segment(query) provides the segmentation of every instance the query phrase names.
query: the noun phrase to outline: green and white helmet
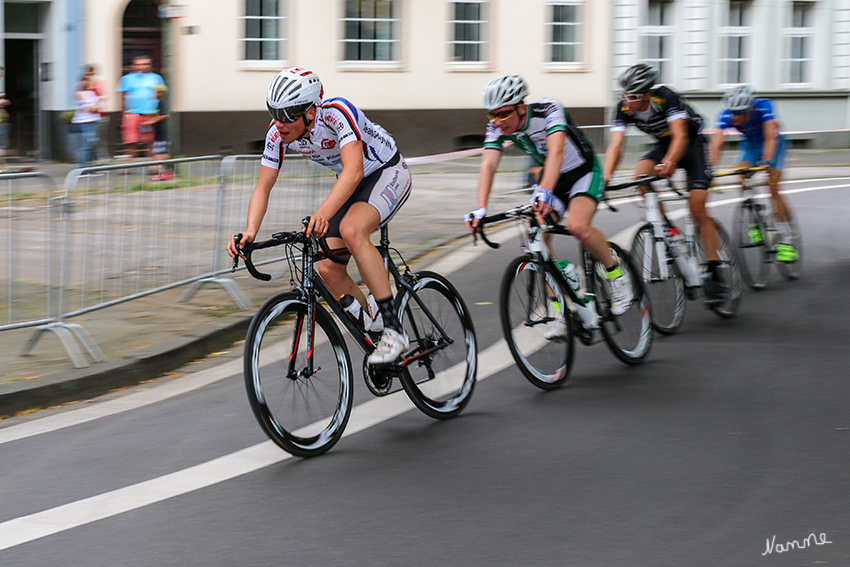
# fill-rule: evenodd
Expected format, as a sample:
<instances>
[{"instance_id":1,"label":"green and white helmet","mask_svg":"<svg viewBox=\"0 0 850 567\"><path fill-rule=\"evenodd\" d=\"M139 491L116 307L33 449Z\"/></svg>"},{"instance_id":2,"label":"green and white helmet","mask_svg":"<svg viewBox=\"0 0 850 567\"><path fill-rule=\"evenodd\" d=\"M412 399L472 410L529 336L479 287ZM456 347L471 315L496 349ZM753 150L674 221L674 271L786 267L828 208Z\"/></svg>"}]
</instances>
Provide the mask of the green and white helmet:
<instances>
[{"instance_id":1,"label":"green and white helmet","mask_svg":"<svg viewBox=\"0 0 850 567\"><path fill-rule=\"evenodd\" d=\"M485 89L483 95L483 100L485 108L491 111L504 106L520 104L528 94L528 89L524 80L518 75L505 75L490 82Z\"/></svg>"}]
</instances>

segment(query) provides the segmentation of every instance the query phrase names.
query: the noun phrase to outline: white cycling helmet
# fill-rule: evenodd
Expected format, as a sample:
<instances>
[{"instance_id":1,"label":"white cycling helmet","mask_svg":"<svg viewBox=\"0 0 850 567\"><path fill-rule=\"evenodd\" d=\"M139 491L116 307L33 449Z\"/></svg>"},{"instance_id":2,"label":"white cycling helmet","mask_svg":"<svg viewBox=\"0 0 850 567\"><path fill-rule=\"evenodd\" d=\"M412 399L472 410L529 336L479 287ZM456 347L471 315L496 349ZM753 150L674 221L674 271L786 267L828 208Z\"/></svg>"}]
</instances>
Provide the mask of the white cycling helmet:
<instances>
[{"instance_id":1,"label":"white cycling helmet","mask_svg":"<svg viewBox=\"0 0 850 567\"><path fill-rule=\"evenodd\" d=\"M278 73L269 86L267 94L267 108L272 117L283 122L292 122L322 100L323 88L319 77L311 71L298 67L285 69Z\"/></svg>"},{"instance_id":2,"label":"white cycling helmet","mask_svg":"<svg viewBox=\"0 0 850 567\"><path fill-rule=\"evenodd\" d=\"M483 100L485 108L491 111L504 106L517 104L521 103L528 94L527 86L524 80L518 75L505 75L494 80L488 84L483 93Z\"/></svg>"},{"instance_id":3,"label":"white cycling helmet","mask_svg":"<svg viewBox=\"0 0 850 567\"><path fill-rule=\"evenodd\" d=\"M752 88L748 85L745 84L734 87L724 94L723 101L724 105L732 112L742 112L747 110L751 105L754 97Z\"/></svg>"},{"instance_id":4,"label":"white cycling helmet","mask_svg":"<svg viewBox=\"0 0 850 567\"><path fill-rule=\"evenodd\" d=\"M639 63L628 68L621 73L619 77L619 82L622 89L625 94L643 94L649 92L656 82L658 77L657 70L644 63Z\"/></svg>"}]
</instances>

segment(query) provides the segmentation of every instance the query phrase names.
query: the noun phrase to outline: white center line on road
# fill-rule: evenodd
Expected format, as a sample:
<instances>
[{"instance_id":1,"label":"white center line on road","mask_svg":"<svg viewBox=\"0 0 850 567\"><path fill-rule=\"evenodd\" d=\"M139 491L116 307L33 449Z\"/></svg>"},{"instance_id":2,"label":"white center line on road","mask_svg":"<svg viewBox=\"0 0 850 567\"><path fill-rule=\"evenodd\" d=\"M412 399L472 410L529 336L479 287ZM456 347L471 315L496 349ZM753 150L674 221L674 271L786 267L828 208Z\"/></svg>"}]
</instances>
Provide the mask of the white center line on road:
<instances>
[{"instance_id":1,"label":"white center line on road","mask_svg":"<svg viewBox=\"0 0 850 567\"><path fill-rule=\"evenodd\" d=\"M186 469L99 495L0 523L0 551L57 533L156 503L250 473L292 457L271 442L267 441ZM373 399L354 408L344 435L348 436L407 412L414 407L402 390L389 396ZM478 382L513 365L513 360L503 339L479 354Z\"/></svg>"}]
</instances>

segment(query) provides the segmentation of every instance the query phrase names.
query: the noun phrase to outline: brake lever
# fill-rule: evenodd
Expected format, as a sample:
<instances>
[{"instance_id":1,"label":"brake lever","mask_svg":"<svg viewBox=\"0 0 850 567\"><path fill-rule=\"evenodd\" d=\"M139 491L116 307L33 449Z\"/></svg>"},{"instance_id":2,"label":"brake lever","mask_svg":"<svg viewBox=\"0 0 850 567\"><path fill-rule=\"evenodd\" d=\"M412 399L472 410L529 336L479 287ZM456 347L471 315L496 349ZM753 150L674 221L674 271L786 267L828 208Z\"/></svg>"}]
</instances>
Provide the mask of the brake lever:
<instances>
[{"instance_id":1,"label":"brake lever","mask_svg":"<svg viewBox=\"0 0 850 567\"><path fill-rule=\"evenodd\" d=\"M237 255L233 258L233 262L231 270L231 273L235 272L238 265L239 256L238 252L241 251L240 243L242 238L242 233L238 233L233 235L233 239L237 250Z\"/></svg>"}]
</instances>

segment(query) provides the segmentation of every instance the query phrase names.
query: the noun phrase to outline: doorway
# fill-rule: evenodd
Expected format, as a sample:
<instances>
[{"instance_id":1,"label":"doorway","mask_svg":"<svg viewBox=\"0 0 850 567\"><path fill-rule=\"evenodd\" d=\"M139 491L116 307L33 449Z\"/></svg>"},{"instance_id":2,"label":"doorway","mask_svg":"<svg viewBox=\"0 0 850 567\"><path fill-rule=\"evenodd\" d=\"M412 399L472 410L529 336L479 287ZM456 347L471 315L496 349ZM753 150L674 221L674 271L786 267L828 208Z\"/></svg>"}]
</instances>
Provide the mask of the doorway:
<instances>
[{"instance_id":1,"label":"doorway","mask_svg":"<svg viewBox=\"0 0 850 567\"><path fill-rule=\"evenodd\" d=\"M38 127L39 99L38 64L38 40L24 39L5 39L6 64L5 69L6 95L11 104L6 108L10 118L10 134L7 148L8 154L26 157L38 155Z\"/></svg>"}]
</instances>

